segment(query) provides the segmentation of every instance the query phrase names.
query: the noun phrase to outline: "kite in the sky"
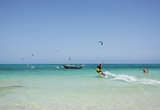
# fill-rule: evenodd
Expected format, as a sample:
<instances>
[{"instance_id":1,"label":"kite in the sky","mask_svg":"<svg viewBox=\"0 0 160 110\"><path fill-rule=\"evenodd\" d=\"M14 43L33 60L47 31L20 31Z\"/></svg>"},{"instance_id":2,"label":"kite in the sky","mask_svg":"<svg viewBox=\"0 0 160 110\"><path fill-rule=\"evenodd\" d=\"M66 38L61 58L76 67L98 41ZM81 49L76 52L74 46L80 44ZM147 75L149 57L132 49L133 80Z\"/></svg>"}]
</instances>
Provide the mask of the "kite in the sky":
<instances>
[{"instance_id":1,"label":"kite in the sky","mask_svg":"<svg viewBox=\"0 0 160 110\"><path fill-rule=\"evenodd\" d=\"M98 42L100 43L98 44L103 45L103 42L101 41Z\"/></svg>"}]
</instances>

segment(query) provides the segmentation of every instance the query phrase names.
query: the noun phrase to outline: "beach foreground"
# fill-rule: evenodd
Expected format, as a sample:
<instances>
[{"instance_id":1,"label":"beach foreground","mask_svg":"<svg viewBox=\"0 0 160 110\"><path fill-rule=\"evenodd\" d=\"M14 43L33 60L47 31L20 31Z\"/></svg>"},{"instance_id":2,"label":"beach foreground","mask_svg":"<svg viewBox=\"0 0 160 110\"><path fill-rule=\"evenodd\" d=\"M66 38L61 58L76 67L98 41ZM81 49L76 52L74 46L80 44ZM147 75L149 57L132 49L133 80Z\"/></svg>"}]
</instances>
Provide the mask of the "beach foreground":
<instances>
[{"instance_id":1,"label":"beach foreground","mask_svg":"<svg viewBox=\"0 0 160 110\"><path fill-rule=\"evenodd\" d=\"M107 65L103 65L103 70L109 72L115 76L111 78L105 78L98 76L95 70L96 65L90 65L86 65L81 69L75 70L69 69L65 69L61 68L61 65L0 65L0 110L55 110L89 110L87 109L96 110L159 110L160 94L160 79L159 81L160 73L160 65ZM145 75L142 70L144 66L149 69L149 73Z\"/></svg>"}]
</instances>

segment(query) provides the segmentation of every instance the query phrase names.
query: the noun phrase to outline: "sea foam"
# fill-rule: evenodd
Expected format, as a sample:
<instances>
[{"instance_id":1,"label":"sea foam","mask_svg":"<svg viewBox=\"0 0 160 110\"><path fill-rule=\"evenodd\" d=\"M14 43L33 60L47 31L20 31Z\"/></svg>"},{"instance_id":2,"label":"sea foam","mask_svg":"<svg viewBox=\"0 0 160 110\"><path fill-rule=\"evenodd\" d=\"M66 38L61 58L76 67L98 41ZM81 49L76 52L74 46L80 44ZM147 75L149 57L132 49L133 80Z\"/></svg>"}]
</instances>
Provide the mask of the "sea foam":
<instances>
[{"instance_id":1,"label":"sea foam","mask_svg":"<svg viewBox=\"0 0 160 110\"><path fill-rule=\"evenodd\" d=\"M160 81L151 79L138 79L137 77L124 74L115 74L108 71L104 72L105 76L106 74L105 78L109 78L108 77L113 79L114 80L123 81L128 82L132 82L142 84L155 85L159 85L160 83Z\"/></svg>"}]
</instances>

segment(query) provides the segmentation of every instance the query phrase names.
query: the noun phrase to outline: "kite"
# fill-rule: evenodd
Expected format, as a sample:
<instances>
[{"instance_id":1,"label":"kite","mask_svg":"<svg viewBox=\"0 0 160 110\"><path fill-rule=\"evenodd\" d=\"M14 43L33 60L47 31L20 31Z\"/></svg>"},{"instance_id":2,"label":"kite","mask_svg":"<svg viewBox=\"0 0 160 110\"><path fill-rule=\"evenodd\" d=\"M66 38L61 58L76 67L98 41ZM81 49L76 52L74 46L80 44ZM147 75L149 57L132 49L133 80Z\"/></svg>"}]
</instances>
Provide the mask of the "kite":
<instances>
[{"instance_id":1,"label":"kite","mask_svg":"<svg viewBox=\"0 0 160 110\"><path fill-rule=\"evenodd\" d=\"M103 42L101 41L98 42L100 43L98 44L103 45Z\"/></svg>"}]
</instances>

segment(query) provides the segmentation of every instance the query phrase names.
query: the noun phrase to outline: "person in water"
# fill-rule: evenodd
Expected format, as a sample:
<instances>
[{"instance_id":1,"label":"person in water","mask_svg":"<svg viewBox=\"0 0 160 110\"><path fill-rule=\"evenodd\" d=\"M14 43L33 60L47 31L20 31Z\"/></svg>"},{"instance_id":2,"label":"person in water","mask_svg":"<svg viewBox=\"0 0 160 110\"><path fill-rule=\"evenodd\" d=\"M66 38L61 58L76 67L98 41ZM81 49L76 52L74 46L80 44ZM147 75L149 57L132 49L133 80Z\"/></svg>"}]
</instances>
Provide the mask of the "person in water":
<instances>
[{"instance_id":1,"label":"person in water","mask_svg":"<svg viewBox=\"0 0 160 110\"><path fill-rule=\"evenodd\" d=\"M144 74L148 74L148 69L144 68L143 71Z\"/></svg>"},{"instance_id":2,"label":"person in water","mask_svg":"<svg viewBox=\"0 0 160 110\"><path fill-rule=\"evenodd\" d=\"M96 68L96 72L101 75L103 76L107 76L102 72L101 68L102 70L102 64L98 64L98 66Z\"/></svg>"}]
</instances>

